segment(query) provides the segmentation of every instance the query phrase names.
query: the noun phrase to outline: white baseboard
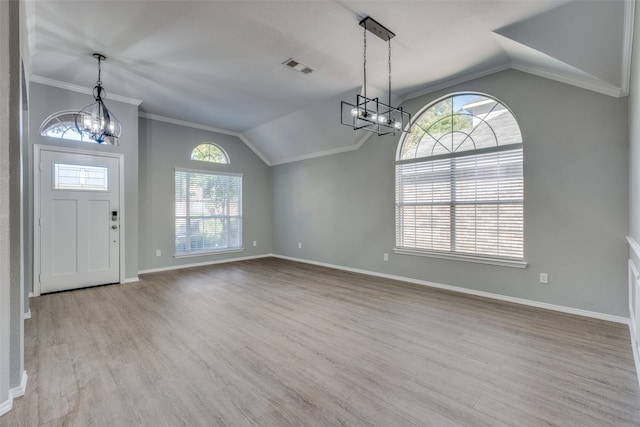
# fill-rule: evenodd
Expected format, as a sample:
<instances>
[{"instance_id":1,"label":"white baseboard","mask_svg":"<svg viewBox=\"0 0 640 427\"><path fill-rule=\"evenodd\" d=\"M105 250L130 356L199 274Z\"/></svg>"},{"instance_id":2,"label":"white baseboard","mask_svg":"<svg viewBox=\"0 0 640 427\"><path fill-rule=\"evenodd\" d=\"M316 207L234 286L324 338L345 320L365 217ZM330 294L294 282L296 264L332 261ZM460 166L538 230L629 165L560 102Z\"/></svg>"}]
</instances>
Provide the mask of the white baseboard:
<instances>
[{"instance_id":1,"label":"white baseboard","mask_svg":"<svg viewBox=\"0 0 640 427\"><path fill-rule=\"evenodd\" d=\"M0 416L1 416L10 411L12 408L13 399L11 397L4 402L0 403Z\"/></svg>"},{"instance_id":2,"label":"white baseboard","mask_svg":"<svg viewBox=\"0 0 640 427\"><path fill-rule=\"evenodd\" d=\"M12 398L16 398L20 397L24 395L26 391L27 382L28 378L27 373L26 371L23 371L20 385L10 390L10 395Z\"/></svg>"},{"instance_id":3,"label":"white baseboard","mask_svg":"<svg viewBox=\"0 0 640 427\"><path fill-rule=\"evenodd\" d=\"M272 257L283 259L326 267L341 270L374 276L416 284L441 289L477 296L508 302L539 308L608 321L625 324L629 325L629 319L624 317L574 308L514 297L465 288L406 277L347 267L332 264L273 254Z\"/></svg>"},{"instance_id":4,"label":"white baseboard","mask_svg":"<svg viewBox=\"0 0 640 427\"><path fill-rule=\"evenodd\" d=\"M270 257L276 256L270 253L266 254L259 255L242 257L230 258L221 260L217 260L195 263L186 264L164 267L150 269L140 270L138 271L138 275L143 274L151 273L195 267L210 265L233 262L255 259Z\"/></svg>"},{"instance_id":5,"label":"white baseboard","mask_svg":"<svg viewBox=\"0 0 640 427\"><path fill-rule=\"evenodd\" d=\"M23 371L20 385L16 387L9 390L8 399L4 402L0 404L0 416L8 412L12 409L13 405L13 400L24 395L26 391L27 379L27 375L26 371Z\"/></svg>"},{"instance_id":6,"label":"white baseboard","mask_svg":"<svg viewBox=\"0 0 640 427\"><path fill-rule=\"evenodd\" d=\"M632 328L630 323L630 329L629 327L631 342L631 344L633 352L636 374L638 381L639 387L640 385L640 356L639 351L634 338L634 332L635 334L634 328Z\"/></svg>"},{"instance_id":7,"label":"white baseboard","mask_svg":"<svg viewBox=\"0 0 640 427\"><path fill-rule=\"evenodd\" d=\"M25 314L24 312L23 319L26 319L24 320L29 319L31 318L31 311L29 307L29 309Z\"/></svg>"},{"instance_id":8,"label":"white baseboard","mask_svg":"<svg viewBox=\"0 0 640 427\"><path fill-rule=\"evenodd\" d=\"M140 280L138 276L134 276L136 277L126 278L125 279L122 283L129 283L138 282Z\"/></svg>"}]
</instances>

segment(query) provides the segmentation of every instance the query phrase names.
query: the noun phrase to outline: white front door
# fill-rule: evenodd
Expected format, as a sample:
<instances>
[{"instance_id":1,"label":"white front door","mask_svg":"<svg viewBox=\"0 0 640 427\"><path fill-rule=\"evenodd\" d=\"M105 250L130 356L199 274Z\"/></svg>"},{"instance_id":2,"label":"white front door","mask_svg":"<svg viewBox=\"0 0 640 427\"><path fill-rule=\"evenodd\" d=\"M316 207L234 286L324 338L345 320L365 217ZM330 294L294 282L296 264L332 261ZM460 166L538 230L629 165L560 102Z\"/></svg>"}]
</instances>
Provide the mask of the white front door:
<instances>
[{"instance_id":1,"label":"white front door","mask_svg":"<svg viewBox=\"0 0 640 427\"><path fill-rule=\"evenodd\" d=\"M119 158L44 150L40 151L40 219L40 292L44 293L119 282L120 271L119 240L120 213L119 200Z\"/></svg>"}]
</instances>

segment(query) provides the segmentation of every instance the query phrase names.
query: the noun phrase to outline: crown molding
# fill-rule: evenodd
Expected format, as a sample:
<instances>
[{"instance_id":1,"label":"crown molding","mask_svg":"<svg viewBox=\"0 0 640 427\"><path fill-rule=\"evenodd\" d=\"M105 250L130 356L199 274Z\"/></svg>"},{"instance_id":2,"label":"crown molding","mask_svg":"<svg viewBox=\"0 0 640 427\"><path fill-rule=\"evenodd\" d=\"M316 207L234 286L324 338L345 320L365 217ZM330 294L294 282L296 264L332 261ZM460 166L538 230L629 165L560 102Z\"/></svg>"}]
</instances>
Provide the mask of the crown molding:
<instances>
[{"instance_id":1,"label":"crown molding","mask_svg":"<svg viewBox=\"0 0 640 427\"><path fill-rule=\"evenodd\" d=\"M138 116L142 118L178 125L212 132L227 135L234 136L238 138L249 148L268 166L272 166L271 162L252 144L250 140L239 132L196 123L154 114L139 112Z\"/></svg>"},{"instance_id":2,"label":"crown molding","mask_svg":"<svg viewBox=\"0 0 640 427\"><path fill-rule=\"evenodd\" d=\"M93 89L52 79L51 79L36 75L31 75L29 79L32 82L42 84L67 90L74 92L91 95L93 94ZM107 93L105 98L113 101L120 102L137 106L141 105L143 101L138 99L132 98L110 93Z\"/></svg>"},{"instance_id":3,"label":"crown molding","mask_svg":"<svg viewBox=\"0 0 640 427\"><path fill-rule=\"evenodd\" d=\"M596 92L617 98L623 97L628 95L628 92L625 93L621 88L604 83L600 83L596 78L591 79L587 79L568 74L560 73L529 65L516 62L512 62L511 65L512 69L545 78Z\"/></svg>"},{"instance_id":4,"label":"crown molding","mask_svg":"<svg viewBox=\"0 0 640 427\"><path fill-rule=\"evenodd\" d=\"M287 158L272 163L272 166L274 166L306 160L321 157L357 150L360 147L356 145L349 145L351 146L340 147L333 149L316 152Z\"/></svg>"},{"instance_id":5,"label":"crown molding","mask_svg":"<svg viewBox=\"0 0 640 427\"><path fill-rule=\"evenodd\" d=\"M323 157L331 155L336 154L358 150L374 133L367 132L362 136L352 145L316 152L288 158L278 161L272 162L272 166L280 165L305 160L316 158Z\"/></svg>"},{"instance_id":6,"label":"crown molding","mask_svg":"<svg viewBox=\"0 0 640 427\"><path fill-rule=\"evenodd\" d=\"M238 133L236 136L246 144L258 157L262 159L265 164L269 166L273 166L274 165L271 161L267 159L267 157L252 144L248 138L241 133Z\"/></svg>"},{"instance_id":7,"label":"crown molding","mask_svg":"<svg viewBox=\"0 0 640 427\"><path fill-rule=\"evenodd\" d=\"M159 115L142 112L138 112L139 117L152 120L193 128L234 136L238 136L237 132L229 130L206 125L191 122Z\"/></svg>"},{"instance_id":8,"label":"crown molding","mask_svg":"<svg viewBox=\"0 0 640 427\"><path fill-rule=\"evenodd\" d=\"M508 63L503 64L491 68L471 73L455 78L446 80L440 83L428 86L418 91L410 93L409 95L402 97L403 102L425 95L460 84L464 83L509 69L512 66Z\"/></svg>"}]
</instances>

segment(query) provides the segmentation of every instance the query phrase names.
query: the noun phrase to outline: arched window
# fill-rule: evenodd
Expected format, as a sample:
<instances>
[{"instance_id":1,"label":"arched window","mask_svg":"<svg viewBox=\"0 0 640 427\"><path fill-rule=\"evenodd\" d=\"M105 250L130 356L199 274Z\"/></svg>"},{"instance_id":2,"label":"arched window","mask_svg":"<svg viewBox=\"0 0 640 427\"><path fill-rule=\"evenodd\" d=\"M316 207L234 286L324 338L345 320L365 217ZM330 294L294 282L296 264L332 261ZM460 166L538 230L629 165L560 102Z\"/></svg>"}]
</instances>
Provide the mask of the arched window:
<instances>
[{"instance_id":1,"label":"arched window","mask_svg":"<svg viewBox=\"0 0 640 427\"><path fill-rule=\"evenodd\" d=\"M507 265L524 266L523 256L523 145L520 129L511 111L502 103L487 95L475 93L461 93L446 96L429 105L416 117L410 130L399 143L396 162L396 252L459 258L480 262L487 261Z\"/></svg>"},{"instance_id":2,"label":"arched window","mask_svg":"<svg viewBox=\"0 0 640 427\"><path fill-rule=\"evenodd\" d=\"M203 143L194 148L191 154L191 160L194 160L208 162L222 164L229 164L229 158L226 152L222 148L215 144L211 143Z\"/></svg>"},{"instance_id":3,"label":"arched window","mask_svg":"<svg viewBox=\"0 0 640 427\"><path fill-rule=\"evenodd\" d=\"M93 143L97 142L86 137L76 129L75 121L78 111L68 110L58 112L51 115L42 122L40 129L41 136L46 136L60 138L70 140Z\"/></svg>"}]
</instances>

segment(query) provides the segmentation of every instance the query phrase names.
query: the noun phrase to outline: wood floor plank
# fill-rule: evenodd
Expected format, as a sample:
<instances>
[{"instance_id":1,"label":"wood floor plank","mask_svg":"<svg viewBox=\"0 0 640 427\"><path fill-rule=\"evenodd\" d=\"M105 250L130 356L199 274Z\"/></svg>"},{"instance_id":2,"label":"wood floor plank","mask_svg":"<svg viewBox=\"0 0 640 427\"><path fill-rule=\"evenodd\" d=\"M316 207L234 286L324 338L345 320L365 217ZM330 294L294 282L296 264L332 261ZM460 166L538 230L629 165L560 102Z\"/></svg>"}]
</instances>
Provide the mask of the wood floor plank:
<instances>
[{"instance_id":1,"label":"wood floor plank","mask_svg":"<svg viewBox=\"0 0 640 427\"><path fill-rule=\"evenodd\" d=\"M640 426L640 398L627 326L449 292L396 281L270 258L256 260L142 275L140 282L92 288L42 296L31 300L32 318L26 322L25 363L29 376L27 395L14 401L14 410L0 418L0 426L440 426Z\"/></svg>"}]
</instances>

